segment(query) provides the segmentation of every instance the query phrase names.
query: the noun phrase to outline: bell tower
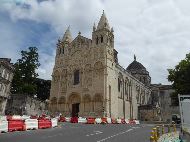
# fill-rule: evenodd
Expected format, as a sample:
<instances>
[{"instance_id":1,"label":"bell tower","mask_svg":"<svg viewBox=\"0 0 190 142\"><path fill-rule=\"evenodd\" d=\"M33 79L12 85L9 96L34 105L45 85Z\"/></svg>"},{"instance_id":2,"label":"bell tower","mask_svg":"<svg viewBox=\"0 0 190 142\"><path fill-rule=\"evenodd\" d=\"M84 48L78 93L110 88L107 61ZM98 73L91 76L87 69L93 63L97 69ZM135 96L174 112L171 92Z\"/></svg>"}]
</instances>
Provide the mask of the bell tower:
<instances>
[{"instance_id":1,"label":"bell tower","mask_svg":"<svg viewBox=\"0 0 190 142\"><path fill-rule=\"evenodd\" d=\"M95 23L93 27L92 38L92 43L94 47L100 47L104 46L108 47L109 46L110 48L114 48L114 39L113 28L110 28L109 23L106 16L104 10L103 12L97 27L96 27Z\"/></svg>"}]
</instances>

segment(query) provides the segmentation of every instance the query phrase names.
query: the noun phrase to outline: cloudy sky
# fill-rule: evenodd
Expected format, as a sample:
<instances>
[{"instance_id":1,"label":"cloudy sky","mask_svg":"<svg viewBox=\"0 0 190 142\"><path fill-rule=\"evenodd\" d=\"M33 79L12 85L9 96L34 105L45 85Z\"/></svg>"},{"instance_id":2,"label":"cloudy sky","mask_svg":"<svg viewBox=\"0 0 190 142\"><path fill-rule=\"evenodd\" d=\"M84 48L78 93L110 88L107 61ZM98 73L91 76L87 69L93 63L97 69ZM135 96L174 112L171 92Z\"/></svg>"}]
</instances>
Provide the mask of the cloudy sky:
<instances>
[{"instance_id":1,"label":"cloudy sky","mask_svg":"<svg viewBox=\"0 0 190 142\"><path fill-rule=\"evenodd\" d=\"M91 38L92 27L94 22L98 23L98 22L103 10L104 10L111 26L114 28L115 40L115 47L119 54L119 62L125 69L133 60L133 56L135 53L137 57L137 61L141 62L147 69L149 71L152 78L152 83L159 83L168 84L167 77L167 69L172 68L182 59L184 59L186 54L190 52L190 0L0 0L0 57L6 57L11 58L14 63L19 57L20 50L25 50L30 46L35 46L39 48L40 60L41 65L38 71L41 78L47 79L51 79L51 75L54 62L55 52L57 39L63 35L68 25L70 25L73 38L75 37L79 31L86 37Z\"/></svg>"}]
</instances>

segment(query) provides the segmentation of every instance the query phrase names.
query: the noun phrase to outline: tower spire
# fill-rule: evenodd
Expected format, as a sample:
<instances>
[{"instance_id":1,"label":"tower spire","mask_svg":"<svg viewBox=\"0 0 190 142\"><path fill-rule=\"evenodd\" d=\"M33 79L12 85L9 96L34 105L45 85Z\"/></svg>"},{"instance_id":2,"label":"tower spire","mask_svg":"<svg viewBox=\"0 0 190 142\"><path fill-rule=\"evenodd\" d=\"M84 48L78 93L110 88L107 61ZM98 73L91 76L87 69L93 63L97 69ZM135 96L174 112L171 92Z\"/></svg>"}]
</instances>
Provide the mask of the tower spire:
<instances>
[{"instance_id":1,"label":"tower spire","mask_svg":"<svg viewBox=\"0 0 190 142\"><path fill-rule=\"evenodd\" d=\"M104 10L103 11L103 12L97 27L97 30L104 29L105 28L109 30L110 30L110 27L106 16Z\"/></svg>"},{"instance_id":2,"label":"tower spire","mask_svg":"<svg viewBox=\"0 0 190 142\"><path fill-rule=\"evenodd\" d=\"M71 42L72 40L72 38L70 30L70 25L69 25L63 37L62 41L66 41Z\"/></svg>"},{"instance_id":3,"label":"tower spire","mask_svg":"<svg viewBox=\"0 0 190 142\"><path fill-rule=\"evenodd\" d=\"M134 61L136 61L136 55L134 53Z\"/></svg>"}]
</instances>

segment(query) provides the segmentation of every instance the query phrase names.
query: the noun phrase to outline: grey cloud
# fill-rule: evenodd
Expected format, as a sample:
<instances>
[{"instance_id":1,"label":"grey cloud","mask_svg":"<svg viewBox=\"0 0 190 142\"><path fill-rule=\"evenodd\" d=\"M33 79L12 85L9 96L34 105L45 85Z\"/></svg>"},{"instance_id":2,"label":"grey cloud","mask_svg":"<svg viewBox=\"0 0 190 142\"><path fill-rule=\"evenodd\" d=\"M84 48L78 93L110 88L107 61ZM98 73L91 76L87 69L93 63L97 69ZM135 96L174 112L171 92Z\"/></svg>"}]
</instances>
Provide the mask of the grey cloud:
<instances>
[{"instance_id":1,"label":"grey cloud","mask_svg":"<svg viewBox=\"0 0 190 142\"><path fill-rule=\"evenodd\" d=\"M13 4L5 5L1 8L5 11L9 12L13 20L24 19L34 20L38 22L44 22L50 24L57 33L58 36L62 36L67 26L71 24L71 30L74 38L80 30L84 36L91 38L92 26L95 21L97 25L103 9L104 9L109 20L110 25L114 27L115 35L115 47L119 52L119 62L126 68L133 60L133 54L137 54L137 60L143 64L151 74L153 83L164 83L168 84L167 79L167 68L173 68L179 61L185 57L185 54L189 52L190 40L190 12L189 8L190 4L189 0L161 0L157 1L153 0L110 0L66 0L44 1L39 3L35 0L26 2L30 5L30 9L23 8ZM49 55L42 51L41 55L45 60L49 59L50 63L49 64L41 63L43 64L39 71L42 77L46 78L50 78L51 72L50 67L52 68L54 61L54 54ZM56 39L53 39L51 45L46 45L50 47L55 43ZM42 42L46 42L45 38Z\"/></svg>"}]
</instances>

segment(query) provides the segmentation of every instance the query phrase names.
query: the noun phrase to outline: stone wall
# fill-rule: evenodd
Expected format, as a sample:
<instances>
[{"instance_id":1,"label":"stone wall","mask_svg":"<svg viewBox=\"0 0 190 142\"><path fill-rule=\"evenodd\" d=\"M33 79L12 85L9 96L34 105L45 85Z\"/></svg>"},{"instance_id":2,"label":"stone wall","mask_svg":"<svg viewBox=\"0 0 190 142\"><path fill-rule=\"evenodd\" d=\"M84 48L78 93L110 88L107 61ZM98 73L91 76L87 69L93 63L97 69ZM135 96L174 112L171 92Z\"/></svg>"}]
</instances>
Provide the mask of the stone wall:
<instances>
[{"instance_id":1,"label":"stone wall","mask_svg":"<svg viewBox=\"0 0 190 142\"><path fill-rule=\"evenodd\" d=\"M28 115L34 115L38 114L39 115L43 113L46 113L47 111L47 105L46 103L41 101L36 98L28 96L21 94L12 94L10 99L8 101L6 108L6 114L10 114L25 115L23 114Z\"/></svg>"}]
</instances>

